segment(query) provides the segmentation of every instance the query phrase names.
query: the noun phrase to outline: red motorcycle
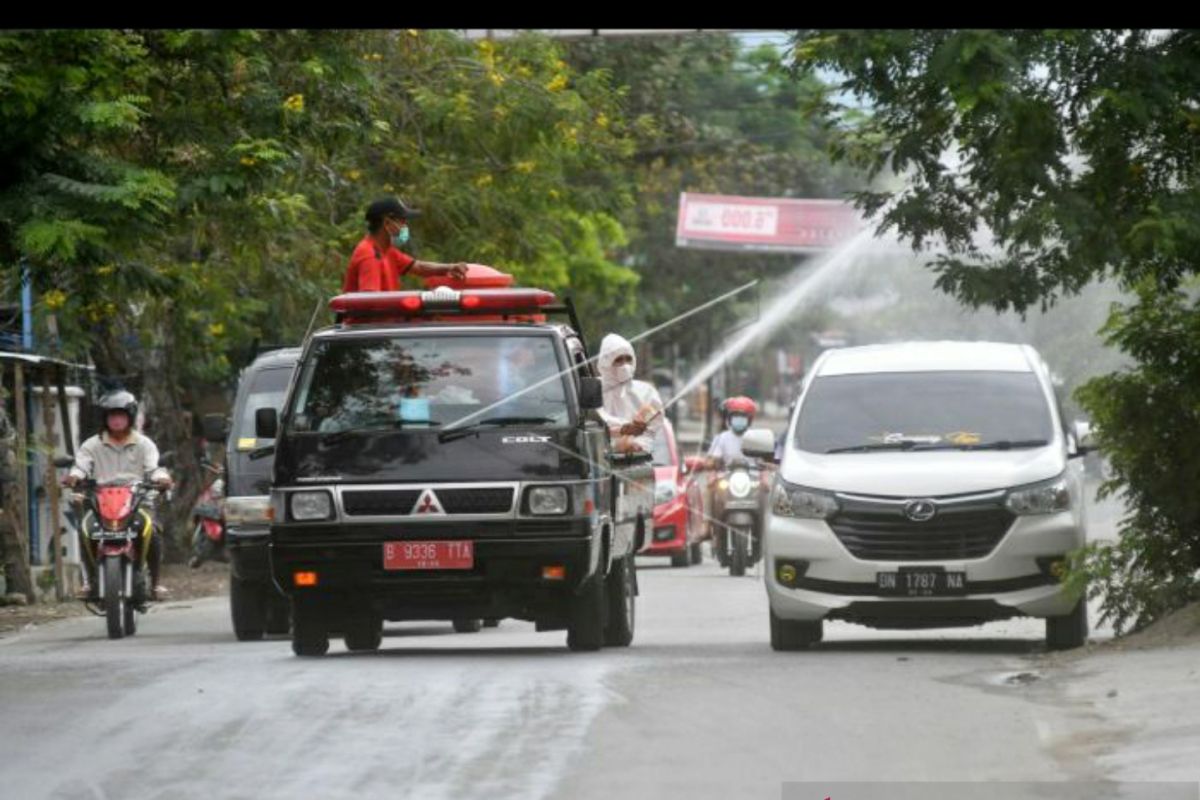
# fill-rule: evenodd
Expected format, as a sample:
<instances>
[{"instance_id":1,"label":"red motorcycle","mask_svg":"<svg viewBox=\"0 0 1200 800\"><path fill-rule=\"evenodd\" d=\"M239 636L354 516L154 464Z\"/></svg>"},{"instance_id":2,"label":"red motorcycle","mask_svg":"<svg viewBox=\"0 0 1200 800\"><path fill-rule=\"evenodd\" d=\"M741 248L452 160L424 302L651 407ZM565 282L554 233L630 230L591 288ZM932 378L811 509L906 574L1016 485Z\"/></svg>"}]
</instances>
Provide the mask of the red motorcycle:
<instances>
[{"instance_id":1,"label":"red motorcycle","mask_svg":"<svg viewBox=\"0 0 1200 800\"><path fill-rule=\"evenodd\" d=\"M228 560L225 551L224 486L221 467L205 460L202 467L213 477L197 500L193 512L192 556L189 561L189 567L197 568L207 560L213 559L223 562Z\"/></svg>"},{"instance_id":2,"label":"red motorcycle","mask_svg":"<svg viewBox=\"0 0 1200 800\"><path fill-rule=\"evenodd\" d=\"M137 628L135 612L145 613L151 594L149 583L148 558L153 528L150 510L158 493L152 484L127 476L99 483L92 480L81 481L77 486L83 491L76 496L83 510L79 525L89 560L96 565L95 580L96 594L84 601L93 613L106 617L108 637L114 639L135 635Z\"/></svg>"}]
</instances>

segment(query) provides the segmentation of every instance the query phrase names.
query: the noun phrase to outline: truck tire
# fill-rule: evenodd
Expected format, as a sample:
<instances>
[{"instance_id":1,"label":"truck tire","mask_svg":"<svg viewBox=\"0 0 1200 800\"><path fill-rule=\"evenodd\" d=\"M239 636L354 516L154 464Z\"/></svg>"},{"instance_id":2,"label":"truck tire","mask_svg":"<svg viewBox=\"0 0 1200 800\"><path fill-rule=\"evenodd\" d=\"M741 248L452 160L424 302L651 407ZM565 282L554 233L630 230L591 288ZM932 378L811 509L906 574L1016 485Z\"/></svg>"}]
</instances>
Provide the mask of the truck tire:
<instances>
[{"instance_id":1,"label":"truck tire","mask_svg":"<svg viewBox=\"0 0 1200 800\"><path fill-rule=\"evenodd\" d=\"M567 645L570 650L580 652L599 650L604 644L605 580L603 576L597 575L572 601L568 626Z\"/></svg>"},{"instance_id":2,"label":"truck tire","mask_svg":"<svg viewBox=\"0 0 1200 800\"><path fill-rule=\"evenodd\" d=\"M382 635L383 623L382 618L374 614L365 614L356 618L347 624L344 634L344 642L348 650L352 652L366 652L378 650L382 642Z\"/></svg>"},{"instance_id":3,"label":"truck tire","mask_svg":"<svg viewBox=\"0 0 1200 800\"><path fill-rule=\"evenodd\" d=\"M266 611L266 633L274 635L287 635L290 631L290 608L286 598L280 596L269 586L265 586L261 592L268 597L264 603Z\"/></svg>"},{"instance_id":4,"label":"truck tire","mask_svg":"<svg viewBox=\"0 0 1200 800\"><path fill-rule=\"evenodd\" d=\"M483 626L483 621L479 619L462 618L453 620L453 627L456 633L477 633L481 631Z\"/></svg>"},{"instance_id":5,"label":"truck tire","mask_svg":"<svg viewBox=\"0 0 1200 800\"><path fill-rule=\"evenodd\" d=\"M613 567L606 581L606 593L608 608L608 622L605 630L604 645L614 647L628 647L634 639L636 611L636 563L633 553L629 553L614 563Z\"/></svg>"},{"instance_id":6,"label":"truck tire","mask_svg":"<svg viewBox=\"0 0 1200 800\"><path fill-rule=\"evenodd\" d=\"M329 645L328 631L323 621L307 603L294 598L292 606L292 648L295 656L308 657L322 656L328 651Z\"/></svg>"}]
</instances>

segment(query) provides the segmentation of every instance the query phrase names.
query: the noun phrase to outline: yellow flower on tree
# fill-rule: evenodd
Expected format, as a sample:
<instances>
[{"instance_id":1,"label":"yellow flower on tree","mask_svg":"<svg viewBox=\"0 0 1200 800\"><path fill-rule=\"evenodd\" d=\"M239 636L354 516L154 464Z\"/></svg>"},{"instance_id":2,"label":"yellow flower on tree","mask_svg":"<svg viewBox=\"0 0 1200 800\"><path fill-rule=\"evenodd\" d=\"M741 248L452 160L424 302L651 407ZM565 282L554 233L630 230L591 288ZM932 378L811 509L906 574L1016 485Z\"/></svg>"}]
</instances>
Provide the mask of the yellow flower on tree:
<instances>
[{"instance_id":1,"label":"yellow flower on tree","mask_svg":"<svg viewBox=\"0 0 1200 800\"><path fill-rule=\"evenodd\" d=\"M551 92L559 92L566 88L568 84L568 78L563 74L558 74L546 85L546 89Z\"/></svg>"},{"instance_id":2,"label":"yellow flower on tree","mask_svg":"<svg viewBox=\"0 0 1200 800\"><path fill-rule=\"evenodd\" d=\"M219 337L225 334L225 325L220 322L209 324L208 330L210 335L214 337Z\"/></svg>"},{"instance_id":3,"label":"yellow flower on tree","mask_svg":"<svg viewBox=\"0 0 1200 800\"><path fill-rule=\"evenodd\" d=\"M284 102L284 108L290 112L299 113L304 112L304 95L299 93L289 96Z\"/></svg>"},{"instance_id":4,"label":"yellow flower on tree","mask_svg":"<svg viewBox=\"0 0 1200 800\"><path fill-rule=\"evenodd\" d=\"M474 182L477 188L485 188L493 184L493 176L490 174L483 174L478 176Z\"/></svg>"},{"instance_id":5,"label":"yellow flower on tree","mask_svg":"<svg viewBox=\"0 0 1200 800\"><path fill-rule=\"evenodd\" d=\"M52 311L61 308L65 305L67 298L66 294L62 291L58 289L52 289L43 294L43 301L48 310Z\"/></svg>"}]
</instances>

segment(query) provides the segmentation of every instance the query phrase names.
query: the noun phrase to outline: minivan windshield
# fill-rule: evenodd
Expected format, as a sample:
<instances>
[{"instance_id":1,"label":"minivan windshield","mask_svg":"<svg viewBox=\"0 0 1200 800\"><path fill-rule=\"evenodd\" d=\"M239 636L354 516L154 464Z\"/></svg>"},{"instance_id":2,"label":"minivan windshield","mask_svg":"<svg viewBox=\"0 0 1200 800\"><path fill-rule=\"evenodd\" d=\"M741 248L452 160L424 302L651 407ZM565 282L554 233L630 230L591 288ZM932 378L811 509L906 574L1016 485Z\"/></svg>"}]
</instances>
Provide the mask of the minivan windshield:
<instances>
[{"instance_id":1,"label":"minivan windshield","mask_svg":"<svg viewBox=\"0 0 1200 800\"><path fill-rule=\"evenodd\" d=\"M871 450L1000 449L1043 446L1052 441L1052 421L1048 404L1037 377L1031 372L967 371L904 372L818 376L804 397L794 439L795 448L812 453L862 452Z\"/></svg>"}]
</instances>

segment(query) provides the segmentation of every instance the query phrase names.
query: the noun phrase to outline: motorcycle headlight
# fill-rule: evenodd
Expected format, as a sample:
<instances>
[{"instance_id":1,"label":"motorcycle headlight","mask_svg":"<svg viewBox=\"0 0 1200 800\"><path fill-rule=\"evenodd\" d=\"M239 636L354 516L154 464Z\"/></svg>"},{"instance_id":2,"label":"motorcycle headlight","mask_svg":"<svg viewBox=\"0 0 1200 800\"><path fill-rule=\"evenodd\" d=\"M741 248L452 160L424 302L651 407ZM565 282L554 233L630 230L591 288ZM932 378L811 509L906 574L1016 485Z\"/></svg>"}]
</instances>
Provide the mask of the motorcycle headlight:
<instances>
[{"instance_id":1,"label":"motorcycle headlight","mask_svg":"<svg viewBox=\"0 0 1200 800\"><path fill-rule=\"evenodd\" d=\"M227 524L232 525L259 524L269 524L271 520L270 509L271 505L269 496L261 496L232 497L225 500L224 513Z\"/></svg>"},{"instance_id":2,"label":"motorcycle headlight","mask_svg":"<svg viewBox=\"0 0 1200 800\"><path fill-rule=\"evenodd\" d=\"M655 504L660 505L668 502L674 499L677 494L677 490L675 484L670 482L661 482L656 484L655 493Z\"/></svg>"},{"instance_id":3,"label":"motorcycle headlight","mask_svg":"<svg viewBox=\"0 0 1200 800\"><path fill-rule=\"evenodd\" d=\"M530 513L536 515L562 515L567 513L569 505L568 500L568 493L566 487L560 486L544 486L531 488L528 493L528 505Z\"/></svg>"},{"instance_id":4,"label":"motorcycle headlight","mask_svg":"<svg viewBox=\"0 0 1200 800\"><path fill-rule=\"evenodd\" d=\"M772 509L776 515L812 519L828 519L838 512L839 506L832 494L823 491L797 486L778 480L773 490Z\"/></svg>"},{"instance_id":5,"label":"motorcycle headlight","mask_svg":"<svg viewBox=\"0 0 1200 800\"><path fill-rule=\"evenodd\" d=\"M1051 514L1067 510L1071 508L1071 498L1069 486L1065 478L1061 476L1054 479L1012 489L1006 499L1006 507L1018 516Z\"/></svg>"},{"instance_id":6,"label":"motorcycle headlight","mask_svg":"<svg viewBox=\"0 0 1200 800\"><path fill-rule=\"evenodd\" d=\"M290 498L290 507L292 519L299 521L312 521L327 520L334 516L331 495L325 491L294 492Z\"/></svg>"},{"instance_id":7,"label":"motorcycle headlight","mask_svg":"<svg viewBox=\"0 0 1200 800\"><path fill-rule=\"evenodd\" d=\"M745 472L735 472L729 477L728 488L731 495L736 498L744 498L750 495L753 488L753 482L750 476Z\"/></svg>"}]
</instances>

